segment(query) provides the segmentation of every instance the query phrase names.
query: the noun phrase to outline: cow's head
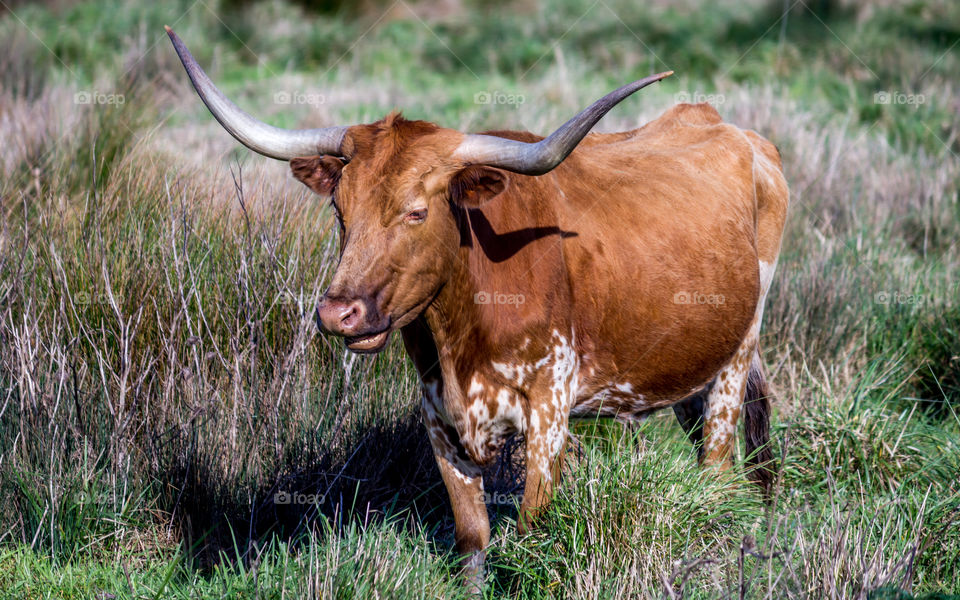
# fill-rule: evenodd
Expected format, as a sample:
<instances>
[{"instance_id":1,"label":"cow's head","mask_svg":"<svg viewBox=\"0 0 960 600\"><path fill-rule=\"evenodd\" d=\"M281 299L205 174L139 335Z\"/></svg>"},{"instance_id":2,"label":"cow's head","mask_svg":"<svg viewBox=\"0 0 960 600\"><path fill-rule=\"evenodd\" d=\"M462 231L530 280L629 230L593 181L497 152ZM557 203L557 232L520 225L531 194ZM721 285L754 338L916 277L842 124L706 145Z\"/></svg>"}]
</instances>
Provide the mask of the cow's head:
<instances>
[{"instance_id":1,"label":"cow's head","mask_svg":"<svg viewBox=\"0 0 960 600\"><path fill-rule=\"evenodd\" d=\"M394 113L375 124L290 131L263 124L238 108L215 87L177 36L166 28L196 90L217 120L239 141L256 152L290 162L294 176L320 195L331 197L341 228L341 255L337 270L317 309L318 324L324 331L345 337L348 349L358 352L377 352L386 345L390 332L413 321L432 302L450 274L461 243L455 209L476 206L499 194L507 184L507 171L527 175L545 174L562 162L603 115L630 94L673 73L661 73L627 85L598 100L546 138L532 143L488 135L465 134L421 121L407 121Z\"/></svg>"}]
</instances>

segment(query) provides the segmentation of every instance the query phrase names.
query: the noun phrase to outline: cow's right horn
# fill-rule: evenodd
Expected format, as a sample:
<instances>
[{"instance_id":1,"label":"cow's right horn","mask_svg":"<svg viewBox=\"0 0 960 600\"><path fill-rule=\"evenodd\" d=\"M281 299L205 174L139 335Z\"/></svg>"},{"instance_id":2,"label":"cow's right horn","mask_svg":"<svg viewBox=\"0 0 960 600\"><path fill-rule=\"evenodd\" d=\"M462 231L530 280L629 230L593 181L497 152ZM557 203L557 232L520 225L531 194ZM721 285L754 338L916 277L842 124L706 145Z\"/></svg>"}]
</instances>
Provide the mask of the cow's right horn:
<instances>
[{"instance_id":1,"label":"cow's right horn","mask_svg":"<svg viewBox=\"0 0 960 600\"><path fill-rule=\"evenodd\" d=\"M534 143L523 142L485 134L466 134L453 155L468 164L483 164L526 175L543 175L559 165L574 149L600 119L617 104L633 93L672 74L674 71L667 71L627 84L598 100L571 119L546 138Z\"/></svg>"},{"instance_id":2,"label":"cow's right horn","mask_svg":"<svg viewBox=\"0 0 960 600\"><path fill-rule=\"evenodd\" d=\"M300 130L286 130L269 125L254 118L232 103L212 82L183 43L170 27L164 26L197 92L212 114L227 131L240 142L257 153L277 159L288 160L296 157L328 154L339 155L341 143L347 128L343 126Z\"/></svg>"}]
</instances>

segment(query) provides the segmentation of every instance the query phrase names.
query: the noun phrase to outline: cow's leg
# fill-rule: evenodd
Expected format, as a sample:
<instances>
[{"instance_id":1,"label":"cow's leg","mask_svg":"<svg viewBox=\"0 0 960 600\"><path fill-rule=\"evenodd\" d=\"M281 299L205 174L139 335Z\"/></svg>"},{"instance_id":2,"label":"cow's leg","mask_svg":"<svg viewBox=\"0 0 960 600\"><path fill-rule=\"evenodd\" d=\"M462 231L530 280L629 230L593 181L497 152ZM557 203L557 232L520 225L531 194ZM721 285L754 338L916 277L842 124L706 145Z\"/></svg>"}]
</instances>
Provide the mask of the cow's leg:
<instances>
[{"instance_id":1,"label":"cow's leg","mask_svg":"<svg viewBox=\"0 0 960 600\"><path fill-rule=\"evenodd\" d=\"M558 481L562 470L563 450L566 446L568 435L568 416L565 411L557 410L551 406L542 405L530 408L526 438L526 479L524 492L518 517L518 530L522 533L528 532L532 527L534 520L548 505L555 485Z\"/></svg>"},{"instance_id":2,"label":"cow's leg","mask_svg":"<svg viewBox=\"0 0 960 600\"><path fill-rule=\"evenodd\" d=\"M677 403L672 406L679 424L698 452L698 457L702 458L702 452L703 430L706 402L709 391L709 386L703 390Z\"/></svg>"},{"instance_id":3,"label":"cow's leg","mask_svg":"<svg viewBox=\"0 0 960 600\"><path fill-rule=\"evenodd\" d=\"M518 528L522 534L530 529L534 520L546 507L561 473L563 452L569 435L568 430L569 414L577 391L579 376L579 358L576 354L573 333L568 337L554 330L550 360L539 374L528 392L528 404L526 408L526 484L518 518Z\"/></svg>"},{"instance_id":4,"label":"cow's leg","mask_svg":"<svg viewBox=\"0 0 960 600\"><path fill-rule=\"evenodd\" d=\"M431 394L431 388L435 389L438 384L426 385L422 411L424 421L439 469L450 499L455 521L455 547L461 558L461 568L470 585L480 592L482 588L485 551L490 539L490 526L485 502L481 469L468 458L459 442L457 432L438 417L436 393Z\"/></svg>"},{"instance_id":5,"label":"cow's leg","mask_svg":"<svg viewBox=\"0 0 960 600\"><path fill-rule=\"evenodd\" d=\"M761 260L759 265L760 283L760 294L754 318L748 332L736 354L729 364L722 369L714 381L707 396L704 414L702 463L727 468L732 465L733 450L737 425L743 404L751 364L757 351L765 299L768 292L776 265L775 261L768 263Z\"/></svg>"},{"instance_id":6,"label":"cow's leg","mask_svg":"<svg viewBox=\"0 0 960 600\"><path fill-rule=\"evenodd\" d=\"M725 469L731 467L736 433L746 387L746 382L751 360L757 344L756 336L748 336L731 362L721 370L707 396L704 415L703 434L703 448L700 454L703 465L713 465Z\"/></svg>"}]
</instances>

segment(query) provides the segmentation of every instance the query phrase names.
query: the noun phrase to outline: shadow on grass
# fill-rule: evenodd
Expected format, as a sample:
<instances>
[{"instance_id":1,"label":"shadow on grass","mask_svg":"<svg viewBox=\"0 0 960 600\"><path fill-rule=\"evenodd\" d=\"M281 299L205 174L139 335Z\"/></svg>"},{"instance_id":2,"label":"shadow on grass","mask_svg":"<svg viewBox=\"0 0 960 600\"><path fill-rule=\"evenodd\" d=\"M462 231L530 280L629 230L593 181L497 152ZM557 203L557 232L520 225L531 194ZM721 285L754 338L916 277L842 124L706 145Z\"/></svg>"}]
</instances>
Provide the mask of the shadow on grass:
<instances>
[{"instance_id":1,"label":"shadow on grass","mask_svg":"<svg viewBox=\"0 0 960 600\"><path fill-rule=\"evenodd\" d=\"M258 491L249 503L238 503L236 489L224 489L215 474L203 472L196 463L181 464L165 476L178 489L171 510L175 526L182 532L182 548L198 570L206 571L222 561L251 560L256 554L254 548L276 539L295 545L309 532L339 531L352 522L367 524L388 518L398 526L423 531L441 549L452 549L454 539L453 514L426 432L418 416L411 415L406 418L367 429L344 452L323 454L308 462L309 466L277 477L276 483ZM518 498L524 484L522 439L513 436L506 444L499 459L484 471L485 488L489 497L488 511L493 523L516 516L516 508L511 499Z\"/></svg>"}]
</instances>

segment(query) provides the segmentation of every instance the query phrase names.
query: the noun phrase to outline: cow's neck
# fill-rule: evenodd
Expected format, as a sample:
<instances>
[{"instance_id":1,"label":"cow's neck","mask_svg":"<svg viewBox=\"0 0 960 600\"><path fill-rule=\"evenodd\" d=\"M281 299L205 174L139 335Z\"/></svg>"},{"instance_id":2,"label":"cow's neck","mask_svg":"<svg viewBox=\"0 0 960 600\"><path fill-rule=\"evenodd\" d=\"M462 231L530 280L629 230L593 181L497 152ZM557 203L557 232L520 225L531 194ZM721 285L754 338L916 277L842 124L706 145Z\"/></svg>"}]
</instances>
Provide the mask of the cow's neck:
<instances>
[{"instance_id":1,"label":"cow's neck","mask_svg":"<svg viewBox=\"0 0 960 600\"><path fill-rule=\"evenodd\" d=\"M470 211L469 226L463 229L464 240L446 283L424 313L423 321L435 349L443 380L444 404L453 413L466 406L465 394L475 377L485 385L507 385L493 364L534 364L551 350L556 341L551 336L553 331L570 332L569 313L562 308L570 304L561 244L565 242L552 207L534 206L537 194L526 194L531 200L522 216L517 218L515 209L512 222L496 211L508 209L491 203L481 211ZM504 304L517 294L524 295L521 305Z\"/></svg>"},{"instance_id":2,"label":"cow's neck","mask_svg":"<svg viewBox=\"0 0 960 600\"><path fill-rule=\"evenodd\" d=\"M421 375L425 380L439 377L444 391L444 403L449 411L456 412L465 406L466 401L462 392L463 380L480 367L476 357L487 355L478 346L486 346L486 340L480 338L481 326L468 279L458 270L425 311L423 316L424 332L433 346L436 368L425 374L421 369Z\"/></svg>"}]
</instances>

